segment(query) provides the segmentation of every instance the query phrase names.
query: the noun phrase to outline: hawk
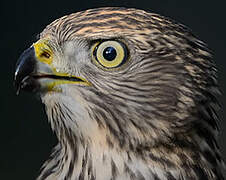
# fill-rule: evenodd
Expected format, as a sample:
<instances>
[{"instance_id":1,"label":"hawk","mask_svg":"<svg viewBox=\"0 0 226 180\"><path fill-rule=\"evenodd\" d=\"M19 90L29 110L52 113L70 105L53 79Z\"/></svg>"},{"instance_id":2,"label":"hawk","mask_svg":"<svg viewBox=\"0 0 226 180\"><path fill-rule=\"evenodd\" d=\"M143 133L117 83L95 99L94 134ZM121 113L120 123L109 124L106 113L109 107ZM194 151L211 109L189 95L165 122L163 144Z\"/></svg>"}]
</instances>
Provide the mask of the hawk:
<instances>
[{"instance_id":1,"label":"hawk","mask_svg":"<svg viewBox=\"0 0 226 180\"><path fill-rule=\"evenodd\" d=\"M18 93L22 89L39 94L41 100L45 105L48 119L60 143L54 148L49 160L44 164L38 180L179 180L223 180L223 161L220 154L216 139L218 132L217 119L218 104L217 97L219 93L217 79L217 71L210 51L204 43L196 38L188 28L168 18L141 10L131 8L105 7L75 13L59 18L46 27L40 35L38 41L32 44L20 57L16 65L15 76L15 85Z\"/></svg>"}]
</instances>

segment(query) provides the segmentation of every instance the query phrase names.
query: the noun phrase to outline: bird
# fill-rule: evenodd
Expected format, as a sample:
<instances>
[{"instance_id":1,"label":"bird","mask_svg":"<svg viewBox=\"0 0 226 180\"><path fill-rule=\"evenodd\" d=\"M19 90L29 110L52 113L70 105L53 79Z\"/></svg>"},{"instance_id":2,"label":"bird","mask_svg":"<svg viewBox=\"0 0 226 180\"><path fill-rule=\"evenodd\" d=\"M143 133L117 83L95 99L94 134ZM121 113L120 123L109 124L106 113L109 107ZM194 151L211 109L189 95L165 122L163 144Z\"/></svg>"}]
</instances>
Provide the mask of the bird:
<instances>
[{"instance_id":1,"label":"bird","mask_svg":"<svg viewBox=\"0 0 226 180\"><path fill-rule=\"evenodd\" d=\"M14 79L17 95L22 90L37 94L44 105L49 124L57 136L58 143L47 160L42 167L38 180L194 180L223 180L224 163L219 148L217 139L219 131L218 123L220 106L219 99L221 94L218 83L217 68L213 59L212 52L205 43L197 38L189 28L167 17L141 9L120 7L102 7L80 11L64 16L50 23L39 35L38 40L22 53L16 64Z\"/></svg>"}]
</instances>

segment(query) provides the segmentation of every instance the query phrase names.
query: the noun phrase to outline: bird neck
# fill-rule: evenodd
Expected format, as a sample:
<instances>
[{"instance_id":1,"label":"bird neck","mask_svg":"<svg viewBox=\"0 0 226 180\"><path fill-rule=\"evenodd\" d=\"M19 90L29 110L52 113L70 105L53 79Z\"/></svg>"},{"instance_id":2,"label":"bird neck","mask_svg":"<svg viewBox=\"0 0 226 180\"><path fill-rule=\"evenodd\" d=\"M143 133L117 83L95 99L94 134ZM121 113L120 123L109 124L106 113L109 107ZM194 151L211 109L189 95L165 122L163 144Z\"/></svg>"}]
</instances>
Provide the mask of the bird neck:
<instances>
[{"instance_id":1,"label":"bird neck","mask_svg":"<svg viewBox=\"0 0 226 180\"><path fill-rule=\"evenodd\" d=\"M38 180L45 179L96 179L100 180L121 179L127 180L136 179L171 179L180 180L182 176L185 179L217 179L217 176L221 177L220 170L217 169L218 163L215 157L217 156L216 152L212 151L205 138L201 136L195 136L195 132L179 137L174 141L165 142L156 144L149 144L140 137L133 144L130 137L131 141L121 141L112 135L109 129L105 127L100 127L96 122L86 118L86 112L80 107L74 108L74 110L69 109L76 106L67 98L67 102L70 106L65 106L56 102L48 101L48 104L53 103L53 105L46 109L47 114L52 127L56 132L59 141L59 145L55 149L49 161L47 161L41 174ZM183 138L188 136L188 140ZM215 163L216 167L211 165Z\"/></svg>"},{"instance_id":2,"label":"bird neck","mask_svg":"<svg viewBox=\"0 0 226 180\"><path fill-rule=\"evenodd\" d=\"M108 146L108 144L102 141L89 142L73 137L77 139L72 141L69 139L61 139L59 144L55 149L51 160L49 160L40 176L39 180L44 179L87 179L110 180L111 178L128 180L135 179L166 179L170 177L176 180L180 180L180 176L187 177L184 179L197 179L201 178L206 179L217 179L215 172L207 164L208 160L199 152L188 148L184 148L162 145L150 148L140 148L144 150L133 151L122 149L116 146ZM48 174L53 171L56 173Z\"/></svg>"}]
</instances>

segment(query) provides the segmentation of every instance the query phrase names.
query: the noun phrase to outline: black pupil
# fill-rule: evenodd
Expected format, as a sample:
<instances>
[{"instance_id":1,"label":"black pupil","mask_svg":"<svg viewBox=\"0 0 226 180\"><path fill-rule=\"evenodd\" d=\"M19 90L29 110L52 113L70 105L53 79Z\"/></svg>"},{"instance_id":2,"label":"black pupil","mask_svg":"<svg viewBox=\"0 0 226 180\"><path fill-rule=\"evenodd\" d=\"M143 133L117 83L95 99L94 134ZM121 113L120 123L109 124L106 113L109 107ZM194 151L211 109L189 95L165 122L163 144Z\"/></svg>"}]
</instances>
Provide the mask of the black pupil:
<instances>
[{"instance_id":1,"label":"black pupil","mask_svg":"<svg viewBox=\"0 0 226 180\"><path fill-rule=\"evenodd\" d=\"M103 56L106 60L111 61L115 59L117 55L117 53L115 49L116 48L110 47L106 47L108 48L105 48L103 52Z\"/></svg>"}]
</instances>

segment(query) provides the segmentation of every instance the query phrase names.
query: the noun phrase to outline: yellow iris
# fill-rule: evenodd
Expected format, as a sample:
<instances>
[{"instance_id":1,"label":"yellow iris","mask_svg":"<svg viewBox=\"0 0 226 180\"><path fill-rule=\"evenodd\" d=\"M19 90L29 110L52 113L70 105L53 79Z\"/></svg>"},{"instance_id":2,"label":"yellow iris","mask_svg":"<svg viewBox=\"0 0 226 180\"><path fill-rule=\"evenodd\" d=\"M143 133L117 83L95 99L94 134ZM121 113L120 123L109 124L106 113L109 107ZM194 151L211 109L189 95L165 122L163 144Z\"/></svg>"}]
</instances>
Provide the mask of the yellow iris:
<instances>
[{"instance_id":1,"label":"yellow iris","mask_svg":"<svg viewBox=\"0 0 226 180\"><path fill-rule=\"evenodd\" d=\"M106 68L114 68L118 67L123 64L127 57L127 55L125 45L120 42L112 40L108 40L110 41L105 41L101 43L97 43L94 45L93 52L94 59L101 65Z\"/></svg>"}]
</instances>

